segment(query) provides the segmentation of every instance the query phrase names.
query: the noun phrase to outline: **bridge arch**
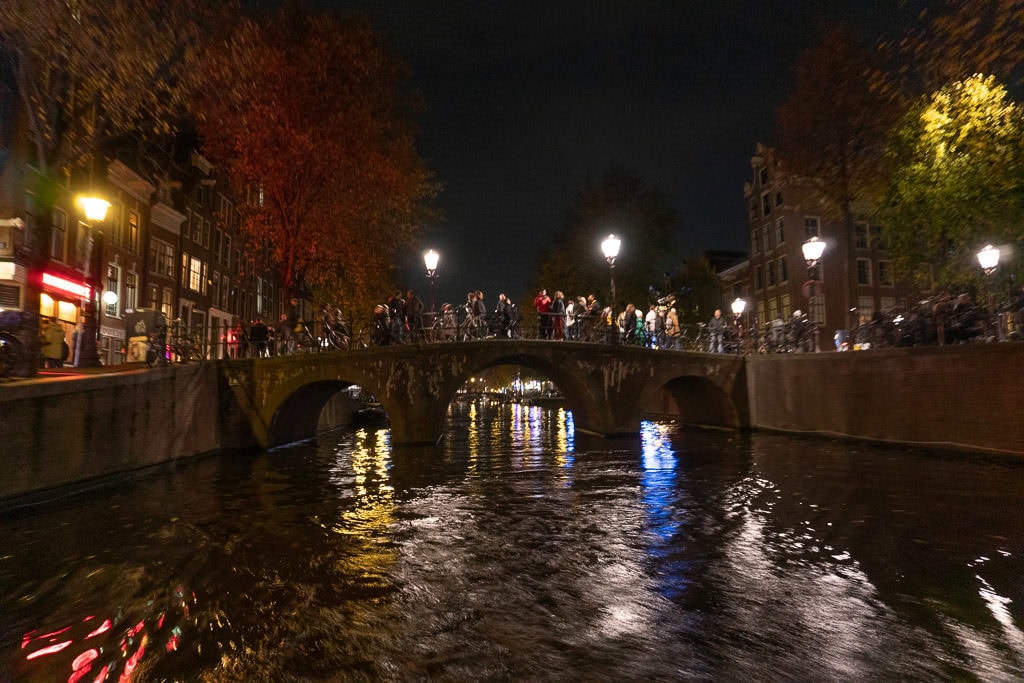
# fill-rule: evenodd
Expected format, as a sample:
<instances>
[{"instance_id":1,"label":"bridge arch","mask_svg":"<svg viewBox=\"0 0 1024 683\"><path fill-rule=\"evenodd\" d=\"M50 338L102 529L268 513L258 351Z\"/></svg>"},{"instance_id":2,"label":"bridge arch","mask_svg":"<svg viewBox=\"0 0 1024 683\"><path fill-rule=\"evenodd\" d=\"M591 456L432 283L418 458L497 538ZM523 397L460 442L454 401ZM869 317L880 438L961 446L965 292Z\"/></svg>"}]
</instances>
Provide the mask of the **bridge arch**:
<instances>
[{"instance_id":1,"label":"bridge arch","mask_svg":"<svg viewBox=\"0 0 1024 683\"><path fill-rule=\"evenodd\" d=\"M260 439L265 447L273 447L316 437L321 412L334 395L356 384L377 397L382 388L375 377L361 372L356 368L346 368L342 373L332 366L324 366L291 377L286 381L275 384L260 409L265 432ZM387 412L387 404L382 401L382 405Z\"/></svg>"},{"instance_id":2,"label":"bridge arch","mask_svg":"<svg viewBox=\"0 0 1024 683\"><path fill-rule=\"evenodd\" d=\"M489 369L509 365L521 366L544 376L558 388L565 400L566 407L573 412L575 422L580 425L588 425L600 411L600 407L596 405L588 377L581 377L569 364L547 355L521 350L476 356L465 366L464 370L455 376L454 388L447 398L446 407L455 399L458 390L472 377L480 374Z\"/></svg>"},{"instance_id":3,"label":"bridge arch","mask_svg":"<svg viewBox=\"0 0 1024 683\"><path fill-rule=\"evenodd\" d=\"M677 412L679 421L688 424L729 428L740 428L744 426L741 413L734 400L720 383L702 375L684 373L649 384L641 393L640 406L647 411L662 413ZM667 407L664 402L666 397L675 405ZM674 411L666 410L673 407Z\"/></svg>"}]
</instances>

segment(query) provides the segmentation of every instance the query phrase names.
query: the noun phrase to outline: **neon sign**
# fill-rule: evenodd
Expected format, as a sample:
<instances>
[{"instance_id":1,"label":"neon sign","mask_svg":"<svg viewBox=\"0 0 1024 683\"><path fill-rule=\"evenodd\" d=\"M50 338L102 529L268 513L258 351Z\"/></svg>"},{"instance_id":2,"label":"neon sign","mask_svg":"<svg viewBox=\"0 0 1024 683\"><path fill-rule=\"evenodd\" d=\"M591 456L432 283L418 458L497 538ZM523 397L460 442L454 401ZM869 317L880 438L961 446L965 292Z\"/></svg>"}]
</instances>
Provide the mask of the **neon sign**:
<instances>
[{"instance_id":1,"label":"neon sign","mask_svg":"<svg viewBox=\"0 0 1024 683\"><path fill-rule=\"evenodd\" d=\"M43 273L42 278L43 284L53 288L79 297L85 299L91 297L91 289L86 285L49 273Z\"/></svg>"}]
</instances>

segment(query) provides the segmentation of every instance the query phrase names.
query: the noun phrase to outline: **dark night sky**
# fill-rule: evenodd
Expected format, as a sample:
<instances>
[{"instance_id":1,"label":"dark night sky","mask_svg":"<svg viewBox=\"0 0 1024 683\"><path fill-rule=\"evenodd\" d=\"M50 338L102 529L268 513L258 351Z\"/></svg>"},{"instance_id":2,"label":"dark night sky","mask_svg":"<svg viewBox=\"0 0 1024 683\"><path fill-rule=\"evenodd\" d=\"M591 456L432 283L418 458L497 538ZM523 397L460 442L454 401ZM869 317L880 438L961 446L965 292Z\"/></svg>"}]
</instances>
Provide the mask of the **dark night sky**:
<instances>
[{"instance_id":1,"label":"dark night sky","mask_svg":"<svg viewBox=\"0 0 1024 683\"><path fill-rule=\"evenodd\" d=\"M898 8L898 0L871 2L860 0L630 0L542 1L308 0L314 9L366 10L377 29L412 70L412 86L425 102L418 149L445 188L438 202L447 217L442 225L429 227L424 244L441 252L437 297L461 303L467 290L482 288L490 305L500 290L519 300L535 267L536 245L557 227L584 183L614 166L631 170L664 195L682 216L678 244L666 245L682 260L698 257L707 249L748 250L743 192L756 142L773 143L774 111L788 93L795 56L812 44L823 21L845 21L871 39L905 21L913 10ZM426 291L421 263L408 270L408 285ZM597 243L591 258L602 259Z\"/></svg>"}]
</instances>

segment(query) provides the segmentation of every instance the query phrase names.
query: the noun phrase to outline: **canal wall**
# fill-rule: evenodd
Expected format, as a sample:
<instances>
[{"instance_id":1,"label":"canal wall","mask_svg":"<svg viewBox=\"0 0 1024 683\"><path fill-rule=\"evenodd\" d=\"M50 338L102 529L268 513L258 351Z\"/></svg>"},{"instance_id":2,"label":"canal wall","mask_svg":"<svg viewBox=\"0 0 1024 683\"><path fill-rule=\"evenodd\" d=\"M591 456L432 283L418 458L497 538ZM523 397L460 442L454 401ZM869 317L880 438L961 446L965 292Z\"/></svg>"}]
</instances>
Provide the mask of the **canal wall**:
<instances>
[{"instance_id":1,"label":"canal wall","mask_svg":"<svg viewBox=\"0 0 1024 683\"><path fill-rule=\"evenodd\" d=\"M194 364L82 376L54 376L23 383L16 382L0 386L0 499L91 480L219 450L222 445L218 411L218 375L213 364Z\"/></svg>"},{"instance_id":2,"label":"canal wall","mask_svg":"<svg viewBox=\"0 0 1024 683\"><path fill-rule=\"evenodd\" d=\"M845 437L899 443L1024 455L1024 343L1003 343L870 350L865 352L761 355L747 356L746 363L751 428Z\"/></svg>"}]
</instances>

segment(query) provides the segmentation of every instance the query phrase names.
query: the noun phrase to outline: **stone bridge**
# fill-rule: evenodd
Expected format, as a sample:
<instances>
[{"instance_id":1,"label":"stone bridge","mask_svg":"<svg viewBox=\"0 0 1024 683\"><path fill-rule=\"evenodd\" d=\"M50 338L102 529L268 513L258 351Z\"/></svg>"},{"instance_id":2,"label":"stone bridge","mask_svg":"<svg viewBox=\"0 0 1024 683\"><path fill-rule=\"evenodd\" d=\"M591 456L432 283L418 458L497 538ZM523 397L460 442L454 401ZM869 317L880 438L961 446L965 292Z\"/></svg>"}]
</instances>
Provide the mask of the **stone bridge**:
<instances>
[{"instance_id":1,"label":"stone bridge","mask_svg":"<svg viewBox=\"0 0 1024 683\"><path fill-rule=\"evenodd\" d=\"M259 446L270 447L315 436L321 408L341 389L358 384L376 397L390 417L393 444L433 443L440 439L448 406L462 386L488 368L513 364L534 370L554 382L574 414L575 428L605 436L639 433L643 411L674 403L687 422L740 429L750 425L743 356L659 351L633 347L532 340L487 340L475 342L384 347L357 351L288 356L266 359L226 361L219 363L222 380L231 390Z\"/></svg>"},{"instance_id":2,"label":"stone bridge","mask_svg":"<svg viewBox=\"0 0 1024 683\"><path fill-rule=\"evenodd\" d=\"M867 352L735 356L559 342L486 340L480 342L396 347L265 359L183 364L151 369L140 367L0 384L0 503L70 485L88 487L92 481L207 453L245 450L295 441L315 435L322 407L342 388L357 383L375 394L392 417L392 443L434 442L442 432L447 405L467 379L497 365L516 364L536 370L557 384L573 411L576 428L604 435L637 434L644 413L671 413L684 423L863 439L1024 456L1024 342L874 350Z\"/></svg>"}]
</instances>

